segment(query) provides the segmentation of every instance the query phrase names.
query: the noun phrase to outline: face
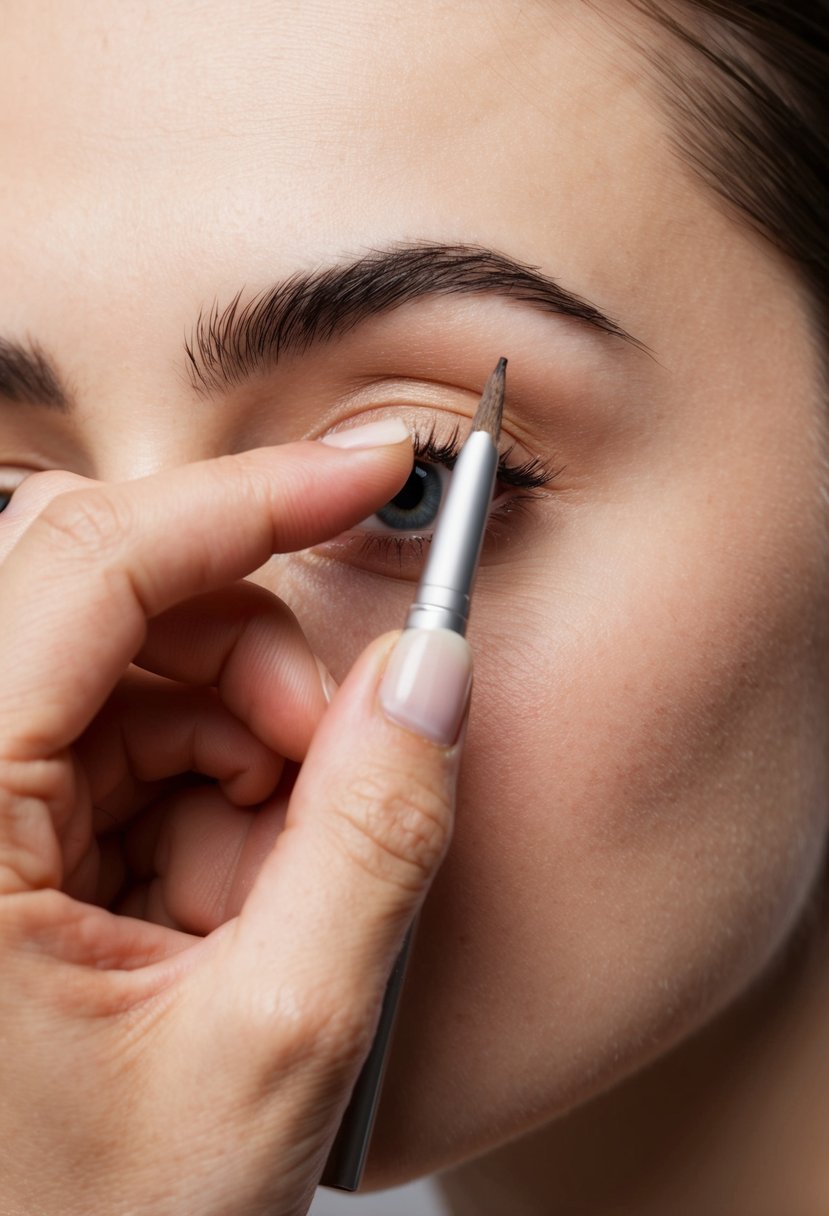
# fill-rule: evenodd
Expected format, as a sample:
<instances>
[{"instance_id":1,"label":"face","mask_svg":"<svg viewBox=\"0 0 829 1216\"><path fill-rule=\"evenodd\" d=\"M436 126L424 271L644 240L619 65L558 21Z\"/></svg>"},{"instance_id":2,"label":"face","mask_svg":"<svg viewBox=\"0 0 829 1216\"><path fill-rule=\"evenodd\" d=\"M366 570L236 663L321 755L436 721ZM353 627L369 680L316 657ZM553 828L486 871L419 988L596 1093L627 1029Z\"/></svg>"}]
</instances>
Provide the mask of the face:
<instances>
[{"instance_id":1,"label":"face","mask_svg":"<svg viewBox=\"0 0 829 1216\"><path fill-rule=\"evenodd\" d=\"M817 372L806 307L788 266L717 203L675 157L660 100L610 5L551 0L536 4L340 3L259 5L228 18L226 6L107 4L102 0L38 11L22 3L6 11L8 57L0 74L3 135L0 220L5 242L0 335L38 344L65 378L72 410L10 402L0 405L0 461L11 484L31 470L58 467L113 481L398 412L438 450L473 415L484 380L501 354L509 359L503 446L507 466L537 473L544 484L528 488L503 477L476 591L470 633L477 665L455 840L423 913L368 1177L382 1186L462 1159L563 1113L665 1051L747 988L787 937L814 885L826 813L826 553ZM476 291L422 292L221 383L193 387L183 347L199 313L268 291L274 283L416 242L480 247L530 266L604 312L641 345L482 281ZM311 552L275 559L253 576L291 604L316 652L340 679L367 640L405 619L431 515L427 506ZM446 270L446 258L417 265L427 284Z\"/></svg>"}]
</instances>

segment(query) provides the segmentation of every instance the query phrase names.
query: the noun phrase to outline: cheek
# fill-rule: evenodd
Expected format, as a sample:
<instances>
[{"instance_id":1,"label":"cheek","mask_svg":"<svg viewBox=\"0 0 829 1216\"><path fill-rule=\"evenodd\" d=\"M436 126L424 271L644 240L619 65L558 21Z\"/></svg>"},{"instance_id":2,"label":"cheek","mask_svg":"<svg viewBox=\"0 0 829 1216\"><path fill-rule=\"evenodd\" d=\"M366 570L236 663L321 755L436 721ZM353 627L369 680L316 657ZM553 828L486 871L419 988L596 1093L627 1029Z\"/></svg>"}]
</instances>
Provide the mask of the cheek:
<instances>
[{"instance_id":1,"label":"cheek","mask_svg":"<svg viewBox=\"0 0 829 1216\"><path fill-rule=\"evenodd\" d=\"M794 923L814 882L825 830L826 652L822 546L815 532L798 542L752 536L753 559L745 561L749 538L737 533L722 545L722 520L697 516L687 538L654 534L628 547L618 516L579 538L580 567L559 552L556 579L512 586L506 626L492 597L481 596L475 621L476 684L454 844L424 909L375 1160L416 1159L413 1143L452 1143L455 1155L482 1148L579 1102L667 1048L734 997L768 962Z\"/></svg>"},{"instance_id":2,"label":"cheek","mask_svg":"<svg viewBox=\"0 0 829 1216\"><path fill-rule=\"evenodd\" d=\"M321 658L337 681L341 682L359 654L372 640L387 631L402 628L414 591L414 585L403 581L371 575L338 561L309 552L275 556L253 576L253 580L267 587L285 601L295 613L313 651Z\"/></svg>"},{"instance_id":3,"label":"cheek","mask_svg":"<svg viewBox=\"0 0 829 1216\"><path fill-rule=\"evenodd\" d=\"M502 585L496 570L482 572L470 634L476 657L476 680L454 842L422 913L373 1150L370 1185L390 1185L412 1171L435 1169L580 1102L664 1050L724 1004L766 964L796 918L814 880L824 828L827 644L821 629L826 598L819 524L810 530L799 511L791 535L763 534L737 509L724 529L724 503L690 517L686 531L641 528L642 505L591 516L537 563ZM312 645L339 679L368 640L404 620L413 588L303 556L275 560L260 576L294 607Z\"/></svg>"}]
</instances>

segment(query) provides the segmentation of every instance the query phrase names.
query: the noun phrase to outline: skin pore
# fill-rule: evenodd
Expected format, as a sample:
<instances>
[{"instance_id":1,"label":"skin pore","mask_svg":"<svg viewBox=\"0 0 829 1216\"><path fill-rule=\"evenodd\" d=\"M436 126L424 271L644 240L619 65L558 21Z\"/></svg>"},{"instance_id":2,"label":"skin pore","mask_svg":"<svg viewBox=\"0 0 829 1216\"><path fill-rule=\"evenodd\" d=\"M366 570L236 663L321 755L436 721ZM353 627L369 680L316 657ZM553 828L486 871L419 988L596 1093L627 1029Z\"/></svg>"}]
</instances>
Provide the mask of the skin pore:
<instances>
[{"instance_id":1,"label":"skin pore","mask_svg":"<svg viewBox=\"0 0 829 1216\"><path fill-rule=\"evenodd\" d=\"M72 409L0 400L0 465L12 486L26 472L58 467L108 482L399 413L418 434L445 441L473 415L484 380L501 354L510 359L503 442L513 464L537 458L555 476L530 495L506 493L481 568L469 635L477 661L454 842L422 915L366 1182L376 1188L442 1169L457 1213L605 1212L624 1197L627 1211L813 1215L829 1202L829 1180L815 1129L829 1123L824 918L819 901L827 820L827 566L820 380L807 303L792 269L720 204L674 156L658 95L602 2L253 4L230 18L225 6L98 4L8 5L0 97L4 122L0 217L5 239L0 338L40 348L59 373ZM274 283L417 242L487 249L533 268L605 313L647 349L577 319L493 292L425 294L280 358L208 394L192 384L185 349L199 315L269 290ZM352 537L271 561L255 577L291 605L313 649L339 680L371 637L402 624L418 570L417 545L400 551ZM239 906L177 902L173 891L163 916L200 933L228 918ZM220 848L208 834L194 838L182 864L197 872ZM252 873L273 841L262 837L243 863ZM237 901L251 875L236 875Z\"/></svg>"}]
</instances>

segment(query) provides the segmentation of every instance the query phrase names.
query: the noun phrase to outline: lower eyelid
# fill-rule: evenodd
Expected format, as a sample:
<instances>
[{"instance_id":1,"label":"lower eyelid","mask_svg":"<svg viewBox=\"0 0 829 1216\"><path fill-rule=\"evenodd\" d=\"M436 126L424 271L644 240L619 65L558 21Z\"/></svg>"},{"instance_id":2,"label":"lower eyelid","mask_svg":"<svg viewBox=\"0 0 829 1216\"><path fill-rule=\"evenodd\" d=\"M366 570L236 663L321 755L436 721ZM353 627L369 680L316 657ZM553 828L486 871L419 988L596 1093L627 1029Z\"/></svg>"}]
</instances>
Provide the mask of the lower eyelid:
<instances>
[{"instance_id":1,"label":"lower eyelid","mask_svg":"<svg viewBox=\"0 0 829 1216\"><path fill-rule=\"evenodd\" d=\"M343 550L352 549L362 546L366 549L379 549L389 541L400 552L408 543L416 547L418 557L431 542L435 528L410 531L369 529L356 525L318 548L336 547ZM496 524L520 510L537 497L536 491L507 490L492 501L486 534L489 535L492 524Z\"/></svg>"},{"instance_id":2,"label":"lower eyelid","mask_svg":"<svg viewBox=\"0 0 829 1216\"><path fill-rule=\"evenodd\" d=\"M343 550L354 554L356 558L363 557L370 563L372 558L391 567L391 572L412 579L419 577L427 551L432 539L432 533L403 533L353 530L340 538ZM510 518L524 512L536 496L533 491L521 492L506 493L493 505L486 530L482 559L485 564L488 554L490 558L507 537L511 526ZM374 568L375 573L389 572Z\"/></svg>"}]
</instances>

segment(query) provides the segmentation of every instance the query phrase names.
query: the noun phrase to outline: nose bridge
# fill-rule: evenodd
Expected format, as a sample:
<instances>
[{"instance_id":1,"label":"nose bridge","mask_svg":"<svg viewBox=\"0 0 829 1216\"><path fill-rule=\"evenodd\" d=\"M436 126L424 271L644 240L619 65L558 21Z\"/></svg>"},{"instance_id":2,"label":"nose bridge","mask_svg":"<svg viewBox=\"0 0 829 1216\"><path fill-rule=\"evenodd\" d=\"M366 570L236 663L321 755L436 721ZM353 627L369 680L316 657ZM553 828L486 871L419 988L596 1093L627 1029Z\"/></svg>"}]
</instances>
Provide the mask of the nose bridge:
<instances>
[{"instance_id":1,"label":"nose bridge","mask_svg":"<svg viewBox=\"0 0 829 1216\"><path fill-rule=\"evenodd\" d=\"M194 398L191 389L184 383L154 384L145 377L132 378L124 371L122 381L97 386L77 404L77 425L95 477L105 481L124 481L219 455L228 450L228 438L219 424L221 413L216 404Z\"/></svg>"}]
</instances>

